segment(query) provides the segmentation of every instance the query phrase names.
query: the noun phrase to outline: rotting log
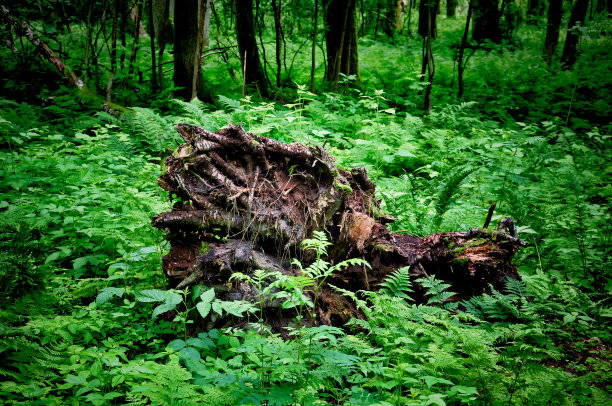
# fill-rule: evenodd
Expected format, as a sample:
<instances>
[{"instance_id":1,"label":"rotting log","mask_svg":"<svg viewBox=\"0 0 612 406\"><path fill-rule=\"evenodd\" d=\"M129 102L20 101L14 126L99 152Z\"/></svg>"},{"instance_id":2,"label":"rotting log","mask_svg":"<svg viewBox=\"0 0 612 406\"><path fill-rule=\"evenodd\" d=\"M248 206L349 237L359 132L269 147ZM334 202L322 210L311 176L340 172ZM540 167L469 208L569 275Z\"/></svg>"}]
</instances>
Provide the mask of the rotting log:
<instances>
[{"instance_id":1,"label":"rotting log","mask_svg":"<svg viewBox=\"0 0 612 406\"><path fill-rule=\"evenodd\" d=\"M237 280L227 283L233 272L249 273L256 269L276 270L290 275L298 271L290 267L290 258L297 258L305 264L312 260L312 253L302 251L300 241L311 237L315 230L325 230L332 245L328 250L331 264L350 258L362 258L371 264L371 270L356 265L331 276L322 289L316 312L320 323L340 325L359 313L351 301L330 288L329 284L351 291L375 290L393 270L408 266L413 280L433 275L451 285L457 299L463 299L502 287L508 277L519 278L511 260L518 248L526 244L517 237L512 219L506 217L495 231L473 228L468 231L439 233L424 237L391 233L385 225L394 220L381 212L374 185L363 167L347 171L336 167L333 158L322 147L287 144L248 133L239 125L231 125L217 132L186 124L178 124L177 129L184 141L165 162L166 172L157 180L175 202L172 211L155 215L152 225L166 231L171 245L170 251L163 259L163 267L172 287L181 288L200 283L216 287L221 299L255 299L251 286ZM423 300L423 292L416 289L415 300ZM287 320L278 320L279 325L286 324Z\"/></svg>"}]
</instances>

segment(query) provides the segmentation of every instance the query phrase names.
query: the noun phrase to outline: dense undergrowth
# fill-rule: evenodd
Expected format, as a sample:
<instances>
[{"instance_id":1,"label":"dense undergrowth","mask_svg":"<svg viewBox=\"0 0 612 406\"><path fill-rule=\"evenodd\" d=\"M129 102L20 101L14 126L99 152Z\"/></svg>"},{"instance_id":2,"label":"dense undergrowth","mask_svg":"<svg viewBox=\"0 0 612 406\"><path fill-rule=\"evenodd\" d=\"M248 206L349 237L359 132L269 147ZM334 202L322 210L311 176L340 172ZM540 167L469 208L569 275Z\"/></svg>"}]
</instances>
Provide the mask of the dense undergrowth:
<instances>
[{"instance_id":1,"label":"dense undergrowth","mask_svg":"<svg viewBox=\"0 0 612 406\"><path fill-rule=\"evenodd\" d=\"M420 117L419 45L401 46L365 40L362 44L362 85L349 84L339 93L310 93L301 85L278 92L280 101L240 100L239 85L215 82L223 65L210 62L212 104L157 98L146 106L126 89L124 101L135 106L120 120L76 100L71 92L59 90L52 100L47 93L40 104L0 99L0 399L8 404L153 404L157 405L314 404L388 405L499 404L610 404L610 289L610 155L610 63L589 66L610 40L593 41L573 72L546 67L534 54L535 39L524 33L524 48L475 53L466 78L469 102L455 101L451 86L453 65L440 61L433 113ZM353 297L367 318L350 322L345 329L325 326L294 328L286 339L269 331L259 317L258 306L220 302L206 286L183 292L167 291L159 260L167 248L162 235L149 225L152 216L169 208L168 198L155 183L166 148L175 148L176 122L192 122L214 131L232 121L242 123L249 131L281 140L324 145L342 167L365 166L378 187L385 211L395 216L394 230L421 235L482 226L490 205L496 202L496 219L511 215L519 226L519 235L530 244L515 259L524 281L509 281L506 289L459 304L447 303L450 288L433 279L423 282L429 289L429 304L411 304L406 270L397 270L382 291ZM242 315L252 323L253 329L222 328L214 323L219 314ZM250 279L265 298L262 280L273 276L256 273ZM443 39L435 44L441 61L449 51ZM296 70L297 83L307 82L306 69ZM322 254L325 246L320 240L310 246ZM299 289L292 296L309 306Z\"/></svg>"}]
</instances>

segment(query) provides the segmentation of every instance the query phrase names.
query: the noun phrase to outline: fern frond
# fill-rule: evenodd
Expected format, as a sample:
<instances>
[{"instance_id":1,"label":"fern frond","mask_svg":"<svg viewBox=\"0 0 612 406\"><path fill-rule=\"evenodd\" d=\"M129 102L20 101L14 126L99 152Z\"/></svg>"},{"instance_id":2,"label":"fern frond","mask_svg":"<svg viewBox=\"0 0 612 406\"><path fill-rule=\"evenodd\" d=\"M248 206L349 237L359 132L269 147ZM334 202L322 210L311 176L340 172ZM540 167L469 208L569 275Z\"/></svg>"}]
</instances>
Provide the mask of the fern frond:
<instances>
[{"instance_id":1,"label":"fern frond","mask_svg":"<svg viewBox=\"0 0 612 406\"><path fill-rule=\"evenodd\" d=\"M442 221L444 215L453 201L453 198L459 188L466 178L478 169L478 167L467 166L458 169L454 172L441 183L436 193L435 209L436 213L432 221L433 229L437 232Z\"/></svg>"},{"instance_id":2,"label":"fern frond","mask_svg":"<svg viewBox=\"0 0 612 406\"><path fill-rule=\"evenodd\" d=\"M207 110L206 106L201 100L195 99L190 102L186 102L182 100L175 99L173 100L174 104L180 107L183 112L186 116L184 121L191 121L191 124L199 125L205 128L211 128L211 123L208 118L206 110Z\"/></svg>"},{"instance_id":3,"label":"fern frond","mask_svg":"<svg viewBox=\"0 0 612 406\"><path fill-rule=\"evenodd\" d=\"M527 297L527 288L525 283L521 280L511 278L507 278L505 286L505 290L508 295L512 295L518 298Z\"/></svg>"},{"instance_id":4,"label":"fern frond","mask_svg":"<svg viewBox=\"0 0 612 406\"><path fill-rule=\"evenodd\" d=\"M390 274L380 286L381 286L380 292L390 296L400 297L410 301L414 301L408 294L414 291L412 289L412 284L409 273L409 267L402 267Z\"/></svg>"},{"instance_id":5,"label":"fern frond","mask_svg":"<svg viewBox=\"0 0 612 406\"><path fill-rule=\"evenodd\" d=\"M223 95L219 95L218 97L219 99L219 103L224 106L224 108L228 110L232 110L240 107L241 105L240 101L238 100L234 100Z\"/></svg>"}]
</instances>

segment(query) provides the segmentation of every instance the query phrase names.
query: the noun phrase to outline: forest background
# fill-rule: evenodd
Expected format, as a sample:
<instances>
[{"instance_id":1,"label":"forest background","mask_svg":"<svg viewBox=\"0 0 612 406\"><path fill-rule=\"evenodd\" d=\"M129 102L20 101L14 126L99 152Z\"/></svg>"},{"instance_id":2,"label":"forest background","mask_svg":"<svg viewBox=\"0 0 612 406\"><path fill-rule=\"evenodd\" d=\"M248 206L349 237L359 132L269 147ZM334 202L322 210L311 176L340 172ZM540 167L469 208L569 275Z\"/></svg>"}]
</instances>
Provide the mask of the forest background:
<instances>
[{"instance_id":1,"label":"forest background","mask_svg":"<svg viewBox=\"0 0 612 406\"><path fill-rule=\"evenodd\" d=\"M0 2L0 77L0 401L9 404L361 404L365 405L524 404L611 404L610 330L612 278L610 274L610 140L612 109L612 2L600 0L460 1L304 0L134 0L43 0ZM496 204L494 220L511 215L528 245L514 257L523 281L509 280L505 289L458 303L451 300L453 287L431 278L418 283L427 290L428 303L411 303L408 270L397 270L379 292L352 296L367 319L351 321L345 328L296 324L282 336L268 329L259 307L273 292L265 288L274 276L258 271L249 276L261 303L222 302L208 286L181 291L169 290L160 262L168 247L163 234L149 226L153 215L169 209L172 203L156 184L163 160L181 139L174 127L180 121L215 131L231 122L242 123L248 131L282 141L324 146L342 168L367 167L385 211L397 218L391 229L417 235L482 226L491 204ZM229 328L221 323L229 317L250 322L247 329ZM324 256L324 238L309 242L318 255ZM312 286L301 286L289 293L296 301Z\"/></svg>"}]
</instances>

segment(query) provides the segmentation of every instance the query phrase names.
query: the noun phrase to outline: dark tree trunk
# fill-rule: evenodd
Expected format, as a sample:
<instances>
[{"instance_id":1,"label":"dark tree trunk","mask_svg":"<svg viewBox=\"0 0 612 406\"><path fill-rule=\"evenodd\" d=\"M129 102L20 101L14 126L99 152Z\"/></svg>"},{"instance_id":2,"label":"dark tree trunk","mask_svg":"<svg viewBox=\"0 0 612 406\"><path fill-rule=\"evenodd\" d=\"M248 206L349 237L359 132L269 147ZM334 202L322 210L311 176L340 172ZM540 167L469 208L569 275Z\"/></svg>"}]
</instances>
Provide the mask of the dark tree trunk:
<instances>
[{"instance_id":1,"label":"dark tree trunk","mask_svg":"<svg viewBox=\"0 0 612 406\"><path fill-rule=\"evenodd\" d=\"M473 7L473 19L472 38L476 41L480 42L488 39L496 43L501 43L501 34L499 22L500 20L500 13L497 0L475 0Z\"/></svg>"},{"instance_id":2,"label":"dark tree trunk","mask_svg":"<svg viewBox=\"0 0 612 406\"><path fill-rule=\"evenodd\" d=\"M275 48L276 70L276 84L279 89L281 86L281 80L282 58L282 45L283 39L281 19L282 13L282 8L281 10L282 3L278 2L278 0L272 0L272 7L274 16L275 34ZM315 29L316 31L316 24Z\"/></svg>"},{"instance_id":3,"label":"dark tree trunk","mask_svg":"<svg viewBox=\"0 0 612 406\"><path fill-rule=\"evenodd\" d=\"M562 16L562 0L550 0L549 4L548 13L547 29L544 48L544 52L547 64L550 65L557 46L558 45L560 25Z\"/></svg>"},{"instance_id":4,"label":"dark tree trunk","mask_svg":"<svg viewBox=\"0 0 612 406\"><path fill-rule=\"evenodd\" d=\"M327 58L327 70L326 79L330 82L334 83L334 89L337 89L340 73L347 75L355 75L359 79L356 15L356 0L328 0L324 3L325 11L325 19L328 30L326 34Z\"/></svg>"},{"instance_id":5,"label":"dark tree trunk","mask_svg":"<svg viewBox=\"0 0 612 406\"><path fill-rule=\"evenodd\" d=\"M545 7L545 2L542 0L529 0L527 5L526 20L527 24L536 25L543 14ZM555 0L553 0L548 2L550 3Z\"/></svg>"},{"instance_id":6,"label":"dark tree trunk","mask_svg":"<svg viewBox=\"0 0 612 406\"><path fill-rule=\"evenodd\" d=\"M135 5L136 9L135 16L135 20L133 38L134 36L134 42L130 59L130 63L128 71L128 75L131 76L134 70L139 47L140 25L141 27L142 14L143 0L137 0Z\"/></svg>"},{"instance_id":7,"label":"dark tree trunk","mask_svg":"<svg viewBox=\"0 0 612 406\"><path fill-rule=\"evenodd\" d=\"M84 72L83 78L84 76L83 82L87 83L89 75L90 69L90 57L93 46L93 32L91 19L93 11L95 0L90 0L88 3L88 9L86 21L86 39L85 52L83 74Z\"/></svg>"},{"instance_id":8,"label":"dark tree trunk","mask_svg":"<svg viewBox=\"0 0 612 406\"><path fill-rule=\"evenodd\" d=\"M568 25L568 29L562 57L563 64L567 67L572 67L577 58L578 48L577 50L580 36L579 32L575 27L583 26L588 9L589 0L576 0L574 4Z\"/></svg>"},{"instance_id":9,"label":"dark tree trunk","mask_svg":"<svg viewBox=\"0 0 612 406\"><path fill-rule=\"evenodd\" d=\"M600 14L606 11L606 0L597 0L596 8L596 12L599 14ZM609 0L608 3L610 3Z\"/></svg>"},{"instance_id":10,"label":"dark tree trunk","mask_svg":"<svg viewBox=\"0 0 612 406\"><path fill-rule=\"evenodd\" d=\"M437 11L439 7L439 0L421 0L419 15L419 33L423 38L422 67L422 80L428 79L424 94L424 115L428 115L432 109L431 94L435 71L435 67L431 44L432 39L436 37L436 21Z\"/></svg>"},{"instance_id":11,"label":"dark tree trunk","mask_svg":"<svg viewBox=\"0 0 612 406\"><path fill-rule=\"evenodd\" d=\"M426 38L429 34L433 40L437 37L437 16L439 8L439 0L421 0L419 7L419 20L418 33L421 37Z\"/></svg>"},{"instance_id":12,"label":"dark tree trunk","mask_svg":"<svg viewBox=\"0 0 612 406\"><path fill-rule=\"evenodd\" d=\"M448 18L454 18L456 15L457 0L447 0L447 3L446 14Z\"/></svg>"},{"instance_id":13,"label":"dark tree trunk","mask_svg":"<svg viewBox=\"0 0 612 406\"><path fill-rule=\"evenodd\" d=\"M164 89L163 70L163 57L166 44L171 37L171 27L169 19L169 0L148 0L151 2L152 16L152 24L155 38L157 42L157 54L158 60L157 71L153 70L155 75L157 73L157 81L161 89ZM193 9L195 0L186 0L180 2L179 9L184 13L185 7ZM186 32L191 28L182 26L182 30ZM195 19L195 12L192 18Z\"/></svg>"},{"instance_id":14,"label":"dark tree trunk","mask_svg":"<svg viewBox=\"0 0 612 406\"><path fill-rule=\"evenodd\" d=\"M310 88L311 92L314 92L315 82L316 57L316 48L318 25L318 18L319 0L315 0L314 9L314 17L312 38L311 59Z\"/></svg>"},{"instance_id":15,"label":"dark tree trunk","mask_svg":"<svg viewBox=\"0 0 612 406\"><path fill-rule=\"evenodd\" d=\"M227 282L233 272L251 273L254 269L273 270L289 275L299 275L299 271L288 263L290 258L297 258L306 264L314 260L312 253L303 251L300 242L313 236L314 231L325 231L333 244L328 249L330 263L337 263L349 258L361 258L369 262L371 269L354 265L329 277L323 287L315 310L320 323L342 325L350 318L360 315L351 301L329 285L354 292L361 290L375 290L390 273L401 267L408 267L416 288L415 299L423 298L417 279L433 275L451 284L458 300L502 287L507 277L519 278L511 259L523 242L517 238L513 221L507 217L496 232L481 229L434 234L424 238L390 233L384 224L394 221L382 213L375 195L375 187L362 167L349 172L336 168L333 158L322 148L282 143L247 133L239 126L213 133L192 125L180 124L176 127L186 142L166 161L167 172L157 180L161 187L178 198L172 211L153 217L153 226L167 231L171 246L170 252L163 258L163 267L173 286L179 289L200 283L215 287L219 298L253 300L256 296L250 286L240 282ZM280 314L279 304L267 303L270 310L275 312L279 326L286 325L294 315ZM221 241L217 235L229 236Z\"/></svg>"},{"instance_id":16,"label":"dark tree trunk","mask_svg":"<svg viewBox=\"0 0 612 406\"><path fill-rule=\"evenodd\" d=\"M237 38L241 61L242 69L244 75L243 79L246 85L254 85L262 96L268 96L268 88L263 69L260 62L258 49L256 40L253 13L253 5L252 0L235 0L236 10L236 26Z\"/></svg>"},{"instance_id":17,"label":"dark tree trunk","mask_svg":"<svg viewBox=\"0 0 612 406\"><path fill-rule=\"evenodd\" d=\"M150 48L152 69L151 80L151 87L153 92L157 92L158 88L157 73L156 54L155 39L156 31L153 23L151 23L154 19L154 12L153 1L149 0L148 8L150 25Z\"/></svg>"},{"instance_id":18,"label":"dark tree trunk","mask_svg":"<svg viewBox=\"0 0 612 406\"><path fill-rule=\"evenodd\" d=\"M460 100L463 96L464 88L463 75L466 64L469 57L464 60L464 55L467 45L469 29L473 8L473 4L474 0L469 0L468 5L468 9L464 31L462 39L459 50L458 61L458 92L457 96Z\"/></svg>"},{"instance_id":19,"label":"dark tree trunk","mask_svg":"<svg viewBox=\"0 0 612 406\"><path fill-rule=\"evenodd\" d=\"M181 0L175 6L175 30L174 53L174 86L181 88L175 92L175 96L188 101L192 100L197 94L197 87L199 79L200 59L202 44L202 33L200 29L204 26L200 20L200 0Z\"/></svg>"},{"instance_id":20,"label":"dark tree trunk","mask_svg":"<svg viewBox=\"0 0 612 406\"><path fill-rule=\"evenodd\" d=\"M119 0L114 0L112 14L113 12L112 31L111 47L110 56L110 60L111 70L106 89L106 101L110 103L112 100L112 91L114 78L116 74L117 68L116 62L117 56L117 45L118 23L118 16Z\"/></svg>"}]
</instances>

